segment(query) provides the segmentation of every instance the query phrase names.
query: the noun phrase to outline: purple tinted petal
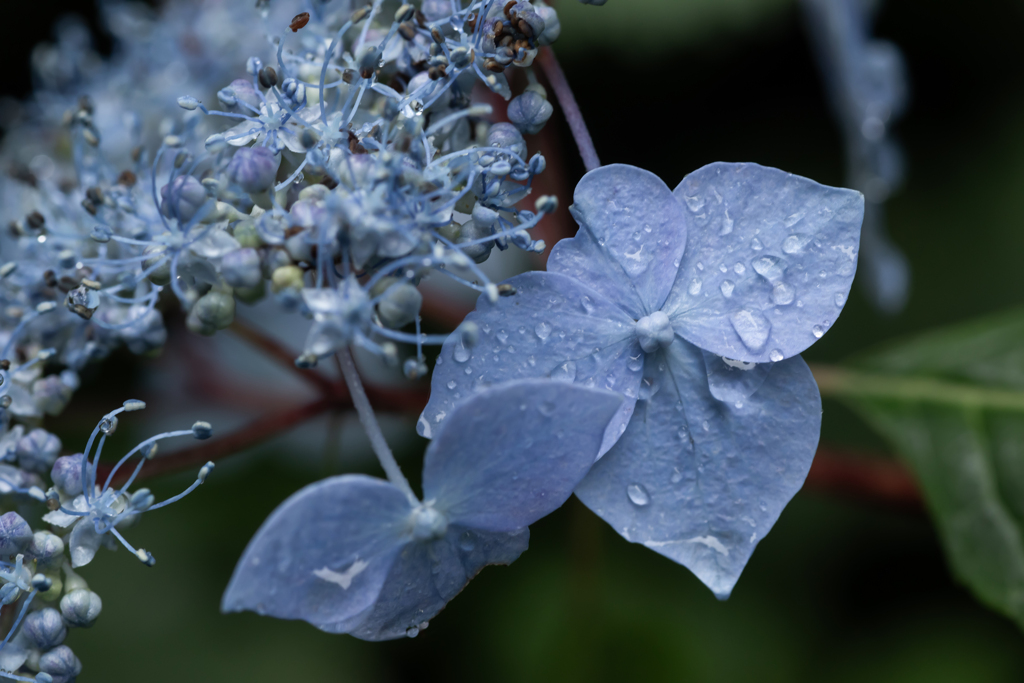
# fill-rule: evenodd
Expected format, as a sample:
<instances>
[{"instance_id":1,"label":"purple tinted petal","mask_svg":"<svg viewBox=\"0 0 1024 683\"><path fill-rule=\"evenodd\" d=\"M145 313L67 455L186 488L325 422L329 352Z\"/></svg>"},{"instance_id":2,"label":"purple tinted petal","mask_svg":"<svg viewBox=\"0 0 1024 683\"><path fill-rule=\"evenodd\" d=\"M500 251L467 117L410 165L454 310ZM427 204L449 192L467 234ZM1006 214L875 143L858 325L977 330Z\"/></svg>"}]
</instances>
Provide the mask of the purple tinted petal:
<instances>
[{"instance_id":1,"label":"purple tinted petal","mask_svg":"<svg viewBox=\"0 0 1024 683\"><path fill-rule=\"evenodd\" d=\"M562 505L596 459L608 423L623 400L616 394L548 380L521 380L478 392L472 399L459 404L429 446L424 459L423 486L425 499L447 516L450 523L491 531L511 531L530 525Z\"/></svg>"},{"instance_id":2,"label":"purple tinted petal","mask_svg":"<svg viewBox=\"0 0 1024 683\"><path fill-rule=\"evenodd\" d=\"M855 271L864 205L863 196L855 191L829 187L801 177L753 164L713 163L687 175L674 192L690 213L689 240L679 275L664 307L678 334L699 347L725 357L761 363L791 357L806 349L834 323L847 299Z\"/></svg>"},{"instance_id":3,"label":"purple tinted petal","mask_svg":"<svg viewBox=\"0 0 1024 683\"><path fill-rule=\"evenodd\" d=\"M525 528L509 533L483 531L450 525L445 536L434 542L408 544L393 564L373 610L349 633L364 640L383 640L411 636L426 627L426 623L442 610L485 565L510 564L528 547L529 531Z\"/></svg>"},{"instance_id":4,"label":"purple tinted petal","mask_svg":"<svg viewBox=\"0 0 1024 683\"><path fill-rule=\"evenodd\" d=\"M650 401L640 401L626 432L613 449L597 463L576 491L581 500L628 540L642 544L691 569L720 598L727 598L758 542L769 532L785 505L803 484L815 452L820 428L821 406L817 388L806 364L798 356L776 364L760 389L740 405L712 400L707 387L705 365L700 350L680 340L648 362L648 371L654 374L656 390Z\"/></svg>"},{"instance_id":5,"label":"purple tinted petal","mask_svg":"<svg viewBox=\"0 0 1024 683\"><path fill-rule=\"evenodd\" d=\"M676 276L687 239L686 211L664 183L650 172L632 166L615 164L596 169L586 174L576 187L571 211L581 227L574 238L560 241L553 247L548 264L549 271L566 274L590 286L621 307L636 319L661 309Z\"/></svg>"},{"instance_id":6,"label":"purple tinted petal","mask_svg":"<svg viewBox=\"0 0 1024 683\"><path fill-rule=\"evenodd\" d=\"M282 503L266 520L250 542L236 568L220 605L223 612L249 610L283 619L303 619L326 632L348 632L360 623L373 607L394 561L403 546L410 541L410 504L404 493L385 481L361 475L343 475L318 482L304 488Z\"/></svg>"},{"instance_id":7,"label":"purple tinted petal","mask_svg":"<svg viewBox=\"0 0 1024 683\"><path fill-rule=\"evenodd\" d=\"M773 363L749 363L725 358L702 350L705 363L710 394L719 401L734 402L741 402L754 393L761 387L771 370Z\"/></svg>"},{"instance_id":8,"label":"purple tinted petal","mask_svg":"<svg viewBox=\"0 0 1024 683\"><path fill-rule=\"evenodd\" d=\"M479 326L479 342L472 349L465 346L458 331L444 343L433 372L430 399L417 425L418 434L430 438L459 402L490 386L516 379L548 377L618 392L625 397L617 415L609 424L601 452L605 452L620 435L632 412L642 371L642 352L634 337L634 320L592 289L566 276L553 273L531 272L507 280L516 290L516 295L500 298L493 304L483 296L478 300L477 309L465 319Z\"/></svg>"}]
</instances>

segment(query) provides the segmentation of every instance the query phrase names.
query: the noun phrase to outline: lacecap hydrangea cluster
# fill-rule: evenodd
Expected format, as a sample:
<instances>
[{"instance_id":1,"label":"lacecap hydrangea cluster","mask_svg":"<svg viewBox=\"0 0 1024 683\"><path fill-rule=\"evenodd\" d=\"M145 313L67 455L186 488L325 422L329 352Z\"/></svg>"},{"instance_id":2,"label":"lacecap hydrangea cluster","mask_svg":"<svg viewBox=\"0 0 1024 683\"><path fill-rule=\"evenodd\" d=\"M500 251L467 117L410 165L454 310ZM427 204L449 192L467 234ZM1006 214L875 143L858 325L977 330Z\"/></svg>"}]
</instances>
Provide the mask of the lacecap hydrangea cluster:
<instances>
[{"instance_id":1,"label":"lacecap hydrangea cluster","mask_svg":"<svg viewBox=\"0 0 1024 683\"><path fill-rule=\"evenodd\" d=\"M592 170L577 186L572 209L581 231L554 246L547 270L493 284L478 266L496 249L546 250L528 231L557 206L554 198L528 196L545 159L528 153L525 136L538 132L554 111L531 72L533 61L561 31L556 12L541 1L426 0L417 5L378 1L362 7L336 2L265 6L246 21L266 43L222 46L209 24L235 17L235 2L210 3L139 30L139 11L114 5L112 23L139 60L101 76L90 100L55 88L50 101L72 102L54 139L65 143L66 157L28 160L3 191L19 198L0 292L11 299L10 338L43 380L72 385L76 368L121 343L147 353L164 343L161 307L181 306L193 331L209 335L231 324L236 304L267 296L312 322L298 364L307 368L335 354L388 480L348 474L315 483L286 500L265 522L240 560L221 604L225 611L250 610L372 640L417 635L484 565L511 563L526 549L530 525L575 495L625 536L692 569L720 598L728 596L750 555L803 481L816 448L821 416L817 386L798 354L828 331L845 304L856 267L863 196L754 164L713 164L688 175L674 191L643 169L617 165ZM424 459L421 495L408 485L376 425L348 350L355 345L401 365L411 379L429 373L422 344L443 341L418 432L431 440ZM428 275L452 278L481 292L476 311L447 339L420 334L421 282ZM182 72L196 76L168 100L152 52L171 43L188 46ZM508 123L495 123L478 94L489 90L506 99ZM121 78L136 65L163 109ZM250 50L235 75L222 73L235 48ZM86 499L57 509L61 515L94 514ZM189 42L166 39L187 23ZM98 535L115 524L108 516L94 523ZM114 138L131 142L108 150L106 124ZM189 72L189 60L211 68Z\"/></svg>"}]
</instances>

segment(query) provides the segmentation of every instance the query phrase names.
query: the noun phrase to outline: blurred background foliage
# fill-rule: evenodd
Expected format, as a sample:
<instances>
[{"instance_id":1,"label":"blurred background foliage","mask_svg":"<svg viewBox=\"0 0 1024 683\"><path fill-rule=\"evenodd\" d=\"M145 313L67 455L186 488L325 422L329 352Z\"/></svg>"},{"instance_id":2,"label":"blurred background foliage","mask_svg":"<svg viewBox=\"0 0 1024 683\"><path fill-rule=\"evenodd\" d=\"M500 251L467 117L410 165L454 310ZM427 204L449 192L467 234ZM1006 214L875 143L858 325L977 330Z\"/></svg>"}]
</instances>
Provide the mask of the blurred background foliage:
<instances>
[{"instance_id":1,"label":"blurred background foliage","mask_svg":"<svg viewBox=\"0 0 1024 683\"><path fill-rule=\"evenodd\" d=\"M151 571L124 552L105 555L83 573L104 600L104 614L93 629L75 632L69 642L85 664L84 681L400 681L414 679L513 681L677 681L1010 683L1024 680L1024 640L1012 622L982 607L951 577L931 522L923 513L807 491L798 495L756 553L730 601L720 604L688 571L622 539L575 501L533 528L530 551L509 568L488 568L415 640L376 644L320 633L308 625L218 612L219 597L246 542L269 512L293 491L339 467L334 454L320 467L291 467L296 454L270 445L226 462L199 493L171 511L148 516L131 538L159 558ZM1024 303L1024 40L1024 3L1012 0L955 3L930 0L889 0L880 9L875 33L900 45L908 64L912 103L896 130L907 156L907 185L888 204L889 228L913 265L912 293L907 311L890 319L877 314L856 291L832 330L806 354L809 361L833 362L902 336ZM688 172L714 160L753 161L837 185L843 182L842 146L793 0L611 0L602 8L558 0L564 35L556 47L603 160L647 167L673 186ZM119 356L97 370L74 411L52 424L68 445L82 440L95 417L89 407L147 395L146 363ZM0 45L5 71L3 93L20 96L29 90L28 52L62 12L76 11L95 24L92 2L18 3L19 20ZM887 446L844 407L826 400L822 441L883 454ZM583 173L564 123L558 120L570 184ZM154 481L158 496L177 492L193 474ZM418 471L421 443L409 439L404 458L408 472ZM119 438L126 444L144 431L124 429ZM374 472L369 461L357 458L355 467ZM98 33L99 48L110 50L109 40Z\"/></svg>"}]
</instances>

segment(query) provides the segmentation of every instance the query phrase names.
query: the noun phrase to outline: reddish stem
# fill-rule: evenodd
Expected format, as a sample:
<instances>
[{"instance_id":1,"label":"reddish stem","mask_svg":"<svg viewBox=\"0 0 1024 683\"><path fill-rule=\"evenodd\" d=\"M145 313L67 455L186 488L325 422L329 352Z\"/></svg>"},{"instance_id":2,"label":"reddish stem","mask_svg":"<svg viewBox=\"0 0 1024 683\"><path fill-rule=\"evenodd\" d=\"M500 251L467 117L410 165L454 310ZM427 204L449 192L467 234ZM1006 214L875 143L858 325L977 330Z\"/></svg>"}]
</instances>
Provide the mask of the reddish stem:
<instances>
[{"instance_id":1,"label":"reddish stem","mask_svg":"<svg viewBox=\"0 0 1024 683\"><path fill-rule=\"evenodd\" d=\"M540 48L535 61L540 66L553 90L572 133L587 171L593 170L601 166L590 135L570 86L553 51L549 45Z\"/></svg>"},{"instance_id":2,"label":"reddish stem","mask_svg":"<svg viewBox=\"0 0 1024 683\"><path fill-rule=\"evenodd\" d=\"M891 504L900 507L919 509L923 507L922 495L913 476L900 462L880 457L868 457L835 450L825 446L820 445L806 481L806 488L844 496Z\"/></svg>"}]
</instances>

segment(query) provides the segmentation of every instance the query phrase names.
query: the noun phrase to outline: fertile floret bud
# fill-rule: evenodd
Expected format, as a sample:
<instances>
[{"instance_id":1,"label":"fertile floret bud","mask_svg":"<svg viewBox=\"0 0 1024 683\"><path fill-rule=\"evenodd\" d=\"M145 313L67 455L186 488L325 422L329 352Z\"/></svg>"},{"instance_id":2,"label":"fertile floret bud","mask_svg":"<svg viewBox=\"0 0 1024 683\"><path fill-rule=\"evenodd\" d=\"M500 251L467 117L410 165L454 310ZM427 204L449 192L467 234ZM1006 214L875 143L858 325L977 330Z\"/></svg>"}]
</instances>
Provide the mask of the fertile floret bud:
<instances>
[{"instance_id":1,"label":"fertile floret bud","mask_svg":"<svg viewBox=\"0 0 1024 683\"><path fill-rule=\"evenodd\" d=\"M182 175L175 178L170 184L164 185L161 189L161 211L164 216L175 218L181 221L189 221L203 204L207 198L206 190L198 180L190 175Z\"/></svg>"},{"instance_id":2,"label":"fertile floret bud","mask_svg":"<svg viewBox=\"0 0 1024 683\"><path fill-rule=\"evenodd\" d=\"M220 267L221 274L227 284L233 287L249 288L258 286L262 280L262 269L258 250L251 248L243 248L228 253L222 259Z\"/></svg>"},{"instance_id":3,"label":"fertile floret bud","mask_svg":"<svg viewBox=\"0 0 1024 683\"><path fill-rule=\"evenodd\" d=\"M525 134L536 134L541 130L553 114L553 108L550 102L536 92L526 91L512 100L509 104L507 112L509 120L515 125L518 130Z\"/></svg>"},{"instance_id":4,"label":"fertile floret bud","mask_svg":"<svg viewBox=\"0 0 1024 683\"><path fill-rule=\"evenodd\" d=\"M67 624L74 627L89 627L95 622L102 610L102 601L99 595L87 589L81 588L68 592L60 601L60 608L61 614Z\"/></svg>"},{"instance_id":5,"label":"fertile floret bud","mask_svg":"<svg viewBox=\"0 0 1024 683\"><path fill-rule=\"evenodd\" d=\"M267 147L243 147L236 152L227 167L227 174L229 179L240 186L245 192L252 193L264 192L274 184L279 165L279 161Z\"/></svg>"},{"instance_id":6,"label":"fertile floret bud","mask_svg":"<svg viewBox=\"0 0 1024 683\"><path fill-rule=\"evenodd\" d=\"M67 629L58 610L49 607L33 612L26 616L22 626L22 631L30 640L35 647L41 650L49 650L61 644L67 636Z\"/></svg>"},{"instance_id":7,"label":"fertile floret bud","mask_svg":"<svg viewBox=\"0 0 1024 683\"><path fill-rule=\"evenodd\" d=\"M71 683L81 673L82 667L81 663L68 646L60 645L42 655L39 660L40 671L51 676L54 683Z\"/></svg>"},{"instance_id":8,"label":"fertile floret bud","mask_svg":"<svg viewBox=\"0 0 1024 683\"><path fill-rule=\"evenodd\" d=\"M47 472L54 464L60 452L62 445L59 438L43 429L38 428L32 430L18 441L16 448L16 455L18 459L19 466L26 471L36 472L41 474Z\"/></svg>"},{"instance_id":9,"label":"fertile floret bud","mask_svg":"<svg viewBox=\"0 0 1024 683\"><path fill-rule=\"evenodd\" d=\"M384 294L377 305L378 314L382 323L386 326L395 329L399 329L416 320L419 314L423 299L422 295L416 287L407 283L392 285Z\"/></svg>"},{"instance_id":10,"label":"fertile floret bud","mask_svg":"<svg viewBox=\"0 0 1024 683\"><path fill-rule=\"evenodd\" d=\"M30 545L33 539L33 532L28 523L16 512L8 512L0 516L0 556L4 557L20 553Z\"/></svg>"}]
</instances>

